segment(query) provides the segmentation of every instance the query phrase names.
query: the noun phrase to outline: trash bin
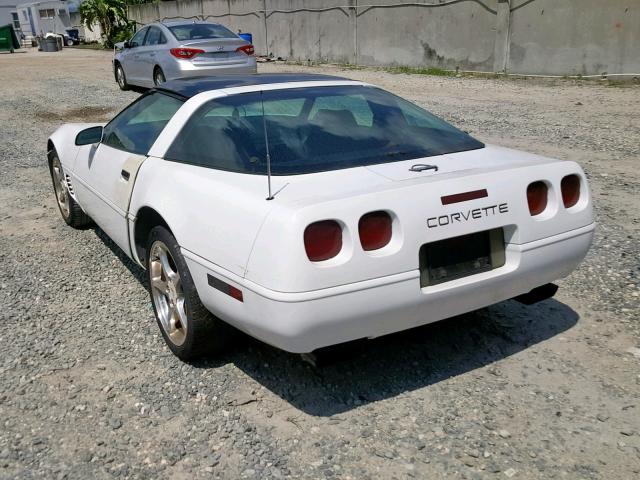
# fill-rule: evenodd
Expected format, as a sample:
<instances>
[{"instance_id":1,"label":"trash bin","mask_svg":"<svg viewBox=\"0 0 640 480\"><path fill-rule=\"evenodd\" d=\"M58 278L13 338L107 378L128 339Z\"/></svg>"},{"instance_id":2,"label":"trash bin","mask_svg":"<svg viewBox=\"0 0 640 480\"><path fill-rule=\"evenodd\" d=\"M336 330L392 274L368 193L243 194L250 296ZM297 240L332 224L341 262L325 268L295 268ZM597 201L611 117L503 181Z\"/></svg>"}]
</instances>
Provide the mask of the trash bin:
<instances>
[{"instance_id":1,"label":"trash bin","mask_svg":"<svg viewBox=\"0 0 640 480\"><path fill-rule=\"evenodd\" d=\"M20 43L18 38L11 24L7 24L9 25L0 26L0 51L8 51L11 53L13 53L15 49L20 49Z\"/></svg>"},{"instance_id":2,"label":"trash bin","mask_svg":"<svg viewBox=\"0 0 640 480\"><path fill-rule=\"evenodd\" d=\"M61 50L58 39L57 37L48 37L41 40L41 45L43 53L44 52L55 52Z\"/></svg>"},{"instance_id":3,"label":"trash bin","mask_svg":"<svg viewBox=\"0 0 640 480\"><path fill-rule=\"evenodd\" d=\"M253 44L252 38L252 34L250 33L238 33L238 36L244 40L249 42L249 43Z\"/></svg>"}]
</instances>

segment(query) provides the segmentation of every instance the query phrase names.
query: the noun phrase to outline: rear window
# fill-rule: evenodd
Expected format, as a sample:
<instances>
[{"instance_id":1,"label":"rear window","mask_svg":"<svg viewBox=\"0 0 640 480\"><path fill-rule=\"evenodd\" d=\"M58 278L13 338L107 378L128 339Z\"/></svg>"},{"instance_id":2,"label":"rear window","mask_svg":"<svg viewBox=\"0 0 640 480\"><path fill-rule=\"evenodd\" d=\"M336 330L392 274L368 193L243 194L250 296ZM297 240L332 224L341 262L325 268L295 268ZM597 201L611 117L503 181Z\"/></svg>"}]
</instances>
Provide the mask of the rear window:
<instances>
[{"instance_id":1,"label":"rear window","mask_svg":"<svg viewBox=\"0 0 640 480\"><path fill-rule=\"evenodd\" d=\"M226 38L236 38L236 35L225 27L221 25L213 24L189 24L185 25L173 26L168 27L177 40L182 41L207 39Z\"/></svg>"},{"instance_id":2,"label":"rear window","mask_svg":"<svg viewBox=\"0 0 640 480\"><path fill-rule=\"evenodd\" d=\"M240 94L210 101L198 109L187 122L167 152L167 159L229 171L257 174L266 174L267 139L271 163L271 170L273 175L289 175L310 173L421 158L481 148L482 143L421 108L387 92L373 87L353 86L339 86L278 90Z\"/></svg>"}]
</instances>

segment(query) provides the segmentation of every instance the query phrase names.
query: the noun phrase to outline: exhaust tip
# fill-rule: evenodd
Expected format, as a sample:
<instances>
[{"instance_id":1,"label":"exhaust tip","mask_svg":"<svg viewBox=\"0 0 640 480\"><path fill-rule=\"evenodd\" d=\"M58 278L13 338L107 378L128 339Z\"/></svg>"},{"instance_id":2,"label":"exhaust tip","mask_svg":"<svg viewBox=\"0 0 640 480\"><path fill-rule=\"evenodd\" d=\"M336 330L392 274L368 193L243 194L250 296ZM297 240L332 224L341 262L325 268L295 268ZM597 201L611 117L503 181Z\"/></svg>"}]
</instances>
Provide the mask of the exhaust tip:
<instances>
[{"instance_id":1,"label":"exhaust tip","mask_svg":"<svg viewBox=\"0 0 640 480\"><path fill-rule=\"evenodd\" d=\"M552 283L548 283L548 284L535 288L529 292L518 296L512 299L515 300L525 305L532 305L541 301L551 298L555 295L558 290L558 286Z\"/></svg>"}]
</instances>

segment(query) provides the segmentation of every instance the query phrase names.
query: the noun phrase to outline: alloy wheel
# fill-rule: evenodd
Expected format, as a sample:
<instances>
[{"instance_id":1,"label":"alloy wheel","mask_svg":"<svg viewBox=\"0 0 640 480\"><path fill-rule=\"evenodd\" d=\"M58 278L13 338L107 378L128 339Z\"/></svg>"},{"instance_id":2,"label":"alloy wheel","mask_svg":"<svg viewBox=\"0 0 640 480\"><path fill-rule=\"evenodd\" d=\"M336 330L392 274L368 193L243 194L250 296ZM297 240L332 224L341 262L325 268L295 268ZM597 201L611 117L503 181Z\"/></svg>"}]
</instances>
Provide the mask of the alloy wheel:
<instances>
[{"instance_id":1,"label":"alloy wheel","mask_svg":"<svg viewBox=\"0 0 640 480\"><path fill-rule=\"evenodd\" d=\"M186 338L188 326L186 302L179 273L174 260L168 248L163 242L158 240L152 244L149 258L150 280L153 300L159 321L168 338L174 345L179 346L183 344Z\"/></svg>"},{"instance_id":2,"label":"alloy wheel","mask_svg":"<svg viewBox=\"0 0 640 480\"><path fill-rule=\"evenodd\" d=\"M123 88L125 87L125 78L123 68L120 66L118 66L116 71L117 81L120 87Z\"/></svg>"},{"instance_id":3,"label":"alloy wheel","mask_svg":"<svg viewBox=\"0 0 640 480\"><path fill-rule=\"evenodd\" d=\"M155 72L154 77L154 84L157 86L162 84L166 82L165 76L164 76L163 72L159 69L158 68Z\"/></svg>"},{"instance_id":4,"label":"alloy wheel","mask_svg":"<svg viewBox=\"0 0 640 480\"><path fill-rule=\"evenodd\" d=\"M55 158L52 163L53 183L57 201L60 209L64 217L68 218L70 214L70 205L68 188L65 181L64 174L59 159Z\"/></svg>"}]
</instances>

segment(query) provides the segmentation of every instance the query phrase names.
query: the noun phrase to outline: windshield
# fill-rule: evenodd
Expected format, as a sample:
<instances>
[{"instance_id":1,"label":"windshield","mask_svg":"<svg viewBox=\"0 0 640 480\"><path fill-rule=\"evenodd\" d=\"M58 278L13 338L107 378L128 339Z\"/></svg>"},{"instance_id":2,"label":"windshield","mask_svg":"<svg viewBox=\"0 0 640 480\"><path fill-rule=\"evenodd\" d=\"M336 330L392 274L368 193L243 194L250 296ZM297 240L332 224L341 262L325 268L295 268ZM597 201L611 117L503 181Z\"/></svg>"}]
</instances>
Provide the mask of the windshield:
<instances>
[{"instance_id":1,"label":"windshield","mask_svg":"<svg viewBox=\"0 0 640 480\"><path fill-rule=\"evenodd\" d=\"M199 24L195 23L191 24L172 26L168 27L178 41L182 41L208 39L227 38L236 38L236 35L225 27L221 25L213 24Z\"/></svg>"},{"instance_id":2,"label":"windshield","mask_svg":"<svg viewBox=\"0 0 640 480\"><path fill-rule=\"evenodd\" d=\"M482 148L482 143L424 110L394 95L374 87L356 86L332 86L255 92L231 96L210 101L198 109L187 122L166 154L168 159L225 170L247 173L266 174L266 152L265 129L267 133L272 175L289 175L310 173L421 158Z\"/></svg>"}]
</instances>

